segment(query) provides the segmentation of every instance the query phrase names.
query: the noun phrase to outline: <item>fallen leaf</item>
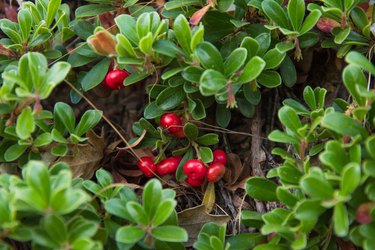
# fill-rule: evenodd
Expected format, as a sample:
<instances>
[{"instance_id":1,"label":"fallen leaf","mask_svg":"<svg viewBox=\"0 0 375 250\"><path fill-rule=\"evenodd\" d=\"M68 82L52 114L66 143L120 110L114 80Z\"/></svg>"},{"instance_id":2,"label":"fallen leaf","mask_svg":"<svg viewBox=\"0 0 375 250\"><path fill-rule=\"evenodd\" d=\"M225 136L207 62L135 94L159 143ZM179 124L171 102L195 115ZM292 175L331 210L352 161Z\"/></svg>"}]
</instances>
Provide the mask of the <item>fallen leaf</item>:
<instances>
[{"instance_id":1,"label":"fallen leaf","mask_svg":"<svg viewBox=\"0 0 375 250\"><path fill-rule=\"evenodd\" d=\"M132 147L132 149L136 147L141 142L145 136L147 132L148 131L144 130L143 131L139 138L131 144L127 146L122 148L118 148L120 151L120 149L123 150L131 149Z\"/></svg>"},{"instance_id":2,"label":"fallen leaf","mask_svg":"<svg viewBox=\"0 0 375 250\"><path fill-rule=\"evenodd\" d=\"M204 224L209 222L213 222L220 225L226 223L230 220L230 217L226 215L213 215L206 213L206 205L202 205L186 209L178 213L178 217L179 225L187 230L189 237L188 241L185 246L192 246L196 240L200 230Z\"/></svg>"},{"instance_id":3,"label":"fallen leaf","mask_svg":"<svg viewBox=\"0 0 375 250\"><path fill-rule=\"evenodd\" d=\"M86 135L88 138L88 143L84 144L73 144L69 145L69 147L71 154L61 157L57 160L58 162L62 161L68 163L72 171L73 177L80 177L86 179L90 179L94 174L96 170L100 167L100 163L104 155L104 151L105 145L103 135L99 136L92 131L89 131Z\"/></svg>"},{"instance_id":4,"label":"fallen leaf","mask_svg":"<svg viewBox=\"0 0 375 250\"><path fill-rule=\"evenodd\" d=\"M211 212L214 206L216 197L215 196L215 185L213 182L209 182L205 191L204 196L202 201L202 205L205 205L206 209L206 212L209 213Z\"/></svg>"}]
</instances>

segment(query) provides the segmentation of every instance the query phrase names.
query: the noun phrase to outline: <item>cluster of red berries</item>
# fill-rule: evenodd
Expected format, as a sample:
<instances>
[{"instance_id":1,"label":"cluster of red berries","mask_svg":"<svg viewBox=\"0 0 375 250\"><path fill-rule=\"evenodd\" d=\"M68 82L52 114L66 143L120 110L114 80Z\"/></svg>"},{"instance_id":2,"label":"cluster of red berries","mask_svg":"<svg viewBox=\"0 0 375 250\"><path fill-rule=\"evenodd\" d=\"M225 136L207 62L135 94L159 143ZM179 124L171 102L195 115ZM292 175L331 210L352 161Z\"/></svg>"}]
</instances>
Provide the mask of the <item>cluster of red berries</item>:
<instances>
[{"instance_id":1,"label":"cluster of red berries","mask_svg":"<svg viewBox=\"0 0 375 250\"><path fill-rule=\"evenodd\" d=\"M196 187L201 186L206 178L208 182L216 182L220 180L223 176L225 172L225 167L227 160L226 153L222 150L215 150L213 153L213 160L211 164L207 167L201 160L195 159L188 160L183 167L183 171L187 177L186 182L190 185ZM154 163L153 157L145 156L146 157L141 157L137 164L139 168L144 174L147 177L152 177L156 174L163 175L175 174L176 171L183 157L175 156L164 159L157 164Z\"/></svg>"},{"instance_id":2,"label":"cluster of red berries","mask_svg":"<svg viewBox=\"0 0 375 250\"><path fill-rule=\"evenodd\" d=\"M124 70L116 69L114 70L110 70L107 74L104 80L103 79L102 85L103 87L108 89L117 90L125 87L123 83L126 78L130 75L130 73Z\"/></svg>"},{"instance_id":3,"label":"cluster of red berries","mask_svg":"<svg viewBox=\"0 0 375 250\"><path fill-rule=\"evenodd\" d=\"M226 153L222 150L215 150L213 153L213 160L211 164L207 168L202 161L197 159L193 159L189 160L184 164L183 169L184 172L187 177L186 181L189 185L194 186L201 186L206 178L208 182L216 182L220 180L224 176L225 172L225 167L227 160Z\"/></svg>"},{"instance_id":4,"label":"cluster of red berries","mask_svg":"<svg viewBox=\"0 0 375 250\"><path fill-rule=\"evenodd\" d=\"M146 177L151 177L155 175L155 174L164 175L175 174L176 170L177 170L178 166L182 159L183 158L179 156L175 156L167 158L161 161L157 164L154 163L154 161L153 157L145 156L146 157L141 157L137 164L137 165L142 172L143 172Z\"/></svg>"}]
</instances>

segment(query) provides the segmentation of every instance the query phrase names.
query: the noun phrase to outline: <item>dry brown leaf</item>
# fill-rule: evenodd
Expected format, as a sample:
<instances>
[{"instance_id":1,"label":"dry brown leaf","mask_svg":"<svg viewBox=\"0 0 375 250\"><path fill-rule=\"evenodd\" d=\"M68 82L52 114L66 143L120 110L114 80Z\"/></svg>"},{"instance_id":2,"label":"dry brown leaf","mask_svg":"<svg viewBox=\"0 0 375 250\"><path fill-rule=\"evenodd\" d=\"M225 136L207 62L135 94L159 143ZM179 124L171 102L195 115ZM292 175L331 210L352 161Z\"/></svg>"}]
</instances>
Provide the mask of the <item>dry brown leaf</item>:
<instances>
[{"instance_id":1,"label":"dry brown leaf","mask_svg":"<svg viewBox=\"0 0 375 250\"><path fill-rule=\"evenodd\" d=\"M196 239L200 230L205 223L212 222L216 223L220 225L226 223L230 220L230 217L226 215L213 215L206 213L206 205L202 205L194 207L181 211L178 215L179 225L187 230L189 237L189 241L185 244L188 246L192 246Z\"/></svg>"},{"instance_id":2,"label":"dry brown leaf","mask_svg":"<svg viewBox=\"0 0 375 250\"><path fill-rule=\"evenodd\" d=\"M225 173L224 179L226 182L226 186L229 190L234 191L239 188L244 188L244 185L247 179L250 175L250 173L249 168L244 166L241 161L240 157L236 154L231 153L227 155L228 159L228 162L229 168L227 168L226 175Z\"/></svg>"},{"instance_id":3,"label":"dry brown leaf","mask_svg":"<svg viewBox=\"0 0 375 250\"><path fill-rule=\"evenodd\" d=\"M69 164L72 171L73 177L80 177L86 179L90 179L94 174L96 170L100 167L99 163L100 163L104 155L104 150L105 146L104 137L96 134L92 131L89 131L86 136L88 137L88 143L84 144L73 144L69 146L71 154L59 158L57 161L61 161L65 162Z\"/></svg>"}]
</instances>

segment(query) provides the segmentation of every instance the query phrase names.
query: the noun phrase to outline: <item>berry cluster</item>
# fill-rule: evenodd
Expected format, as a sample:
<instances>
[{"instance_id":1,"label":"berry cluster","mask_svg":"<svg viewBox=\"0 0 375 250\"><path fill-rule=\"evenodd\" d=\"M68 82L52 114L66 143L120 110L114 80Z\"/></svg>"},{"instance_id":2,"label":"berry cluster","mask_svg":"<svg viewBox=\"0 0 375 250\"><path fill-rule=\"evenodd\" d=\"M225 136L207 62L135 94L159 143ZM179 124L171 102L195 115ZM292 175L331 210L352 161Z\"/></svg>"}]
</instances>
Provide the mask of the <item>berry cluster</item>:
<instances>
[{"instance_id":1,"label":"berry cluster","mask_svg":"<svg viewBox=\"0 0 375 250\"><path fill-rule=\"evenodd\" d=\"M186 181L189 185L194 186L201 186L206 178L208 182L216 182L220 180L224 176L225 172L225 167L227 160L225 152L222 150L215 150L213 153L213 160L211 164L207 168L205 164L201 160L195 159L188 160L183 167L184 172L187 177Z\"/></svg>"},{"instance_id":2,"label":"berry cluster","mask_svg":"<svg viewBox=\"0 0 375 250\"><path fill-rule=\"evenodd\" d=\"M156 174L163 175L175 174L176 170L177 170L178 166L182 159L182 157L177 156L173 156L165 159L161 161L157 164L154 163L154 161L153 157L145 156L146 157L141 157L139 161L138 160L137 165L146 177L152 177Z\"/></svg>"},{"instance_id":3,"label":"berry cluster","mask_svg":"<svg viewBox=\"0 0 375 250\"><path fill-rule=\"evenodd\" d=\"M196 187L201 186L206 179L209 182L217 182L222 178L225 172L225 166L227 162L227 158L226 153L222 150L215 150L213 153L213 160L208 167L199 159L191 159L185 162L183 167L183 171L187 177L186 182L190 185ZM174 175L183 157L174 156L165 159L156 164L155 163L153 157L141 157L137 164L139 168L144 174L147 177L152 177L156 174L161 175ZM181 119L177 114L170 112L162 115L160 119L160 125L168 130L168 132L177 138L185 138L186 136L183 129L183 123Z\"/></svg>"},{"instance_id":4,"label":"berry cluster","mask_svg":"<svg viewBox=\"0 0 375 250\"><path fill-rule=\"evenodd\" d=\"M206 178L208 182L216 182L220 180L223 176L225 172L225 167L227 160L226 153L222 150L215 150L213 153L213 160L211 164L207 167L201 160L195 159L188 160L183 167L183 171L187 177L186 182L190 185L196 187L202 185ZM141 158L136 164L146 177L152 177L156 174L163 175L174 175L183 157L173 156L165 159L161 161L157 164L155 164L153 157L146 156Z\"/></svg>"}]
</instances>

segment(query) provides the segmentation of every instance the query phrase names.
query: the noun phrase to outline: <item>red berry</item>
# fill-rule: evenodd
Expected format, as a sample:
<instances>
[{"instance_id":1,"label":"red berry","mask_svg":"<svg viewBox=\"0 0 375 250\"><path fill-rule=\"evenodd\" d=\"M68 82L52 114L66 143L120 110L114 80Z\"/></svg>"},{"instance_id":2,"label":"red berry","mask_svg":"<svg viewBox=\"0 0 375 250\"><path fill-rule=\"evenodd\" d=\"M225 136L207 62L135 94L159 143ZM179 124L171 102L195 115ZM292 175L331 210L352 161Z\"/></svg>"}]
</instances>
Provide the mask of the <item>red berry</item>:
<instances>
[{"instance_id":1,"label":"red berry","mask_svg":"<svg viewBox=\"0 0 375 250\"><path fill-rule=\"evenodd\" d=\"M124 88L123 81L130 75L127 71L123 70L113 70L109 72L108 72L105 78L105 83L109 89L117 89Z\"/></svg>"},{"instance_id":2,"label":"red berry","mask_svg":"<svg viewBox=\"0 0 375 250\"><path fill-rule=\"evenodd\" d=\"M186 175L188 178L195 179L203 179L206 174L207 170L206 166L204 164L201 160L191 159L193 160L189 160L184 164L183 171Z\"/></svg>"},{"instance_id":3,"label":"red berry","mask_svg":"<svg viewBox=\"0 0 375 250\"><path fill-rule=\"evenodd\" d=\"M138 160L137 165L142 172L143 172L146 177L150 177L154 176L154 173L156 173L157 169L152 157L144 156L146 157L141 157L139 161Z\"/></svg>"},{"instance_id":4,"label":"red berry","mask_svg":"<svg viewBox=\"0 0 375 250\"><path fill-rule=\"evenodd\" d=\"M227 161L227 157L225 151L218 149L216 150L214 150L213 155L213 162L219 162L225 165L226 165Z\"/></svg>"},{"instance_id":5,"label":"red berry","mask_svg":"<svg viewBox=\"0 0 375 250\"><path fill-rule=\"evenodd\" d=\"M207 180L210 182L216 182L218 181L224 176L225 172L225 165L219 162L212 162L208 168L206 176L207 176Z\"/></svg>"},{"instance_id":6,"label":"red berry","mask_svg":"<svg viewBox=\"0 0 375 250\"><path fill-rule=\"evenodd\" d=\"M161 175L173 174L177 170L178 166L182 159L183 158L179 156L175 156L173 157L167 158L161 161L157 164L157 172Z\"/></svg>"},{"instance_id":7,"label":"red berry","mask_svg":"<svg viewBox=\"0 0 375 250\"><path fill-rule=\"evenodd\" d=\"M185 137L183 130L181 118L174 113L166 113L162 115L160 119L161 126L165 127L168 131L174 135L179 138L181 138Z\"/></svg>"},{"instance_id":8,"label":"red berry","mask_svg":"<svg viewBox=\"0 0 375 250\"><path fill-rule=\"evenodd\" d=\"M204 180L205 179L196 179L188 178L184 181L188 184L194 187L197 187L202 185Z\"/></svg>"}]
</instances>

